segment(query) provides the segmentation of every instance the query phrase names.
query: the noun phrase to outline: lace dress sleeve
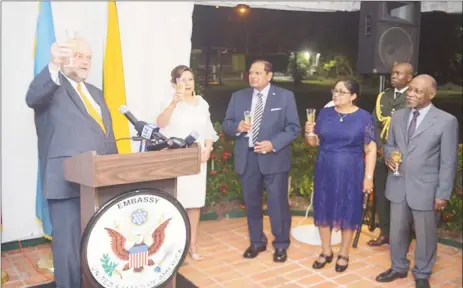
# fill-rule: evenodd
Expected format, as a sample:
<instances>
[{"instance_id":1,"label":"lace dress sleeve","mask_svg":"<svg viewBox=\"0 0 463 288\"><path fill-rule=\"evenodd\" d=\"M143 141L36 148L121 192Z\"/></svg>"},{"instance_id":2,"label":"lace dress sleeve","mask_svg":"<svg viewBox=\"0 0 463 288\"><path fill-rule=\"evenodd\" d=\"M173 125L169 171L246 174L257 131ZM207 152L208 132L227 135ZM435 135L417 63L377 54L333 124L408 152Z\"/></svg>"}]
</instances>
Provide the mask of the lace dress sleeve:
<instances>
[{"instance_id":1,"label":"lace dress sleeve","mask_svg":"<svg viewBox=\"0 0 463 288\"><path fill-rule=\"evenodd\" d=\"M369 116L366 125L364 135L364 144L367 145L372 141L376 143L376 132L373 118L370 114Z\"/></svg>"}]
</instances>

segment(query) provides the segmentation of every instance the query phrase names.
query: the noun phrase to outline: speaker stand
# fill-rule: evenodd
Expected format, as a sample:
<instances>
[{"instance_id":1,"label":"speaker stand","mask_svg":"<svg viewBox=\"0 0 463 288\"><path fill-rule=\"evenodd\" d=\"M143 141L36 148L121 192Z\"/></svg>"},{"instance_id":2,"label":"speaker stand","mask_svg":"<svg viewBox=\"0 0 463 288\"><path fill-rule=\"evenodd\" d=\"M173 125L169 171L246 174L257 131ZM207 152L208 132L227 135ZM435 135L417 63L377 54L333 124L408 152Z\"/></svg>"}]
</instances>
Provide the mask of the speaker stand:
<instances>
[{"instance_id":1,"label":"speaker stand","mask_svg":"<svg viewBox=\"0 0 463 288\"><path fill-rule=\"evenodd\" d=\"M379 92L380 93L384 91L386 87L385 88L386 84L386 76L384 75L380 75L380 79Z\"/></svg>"}]
</instances>

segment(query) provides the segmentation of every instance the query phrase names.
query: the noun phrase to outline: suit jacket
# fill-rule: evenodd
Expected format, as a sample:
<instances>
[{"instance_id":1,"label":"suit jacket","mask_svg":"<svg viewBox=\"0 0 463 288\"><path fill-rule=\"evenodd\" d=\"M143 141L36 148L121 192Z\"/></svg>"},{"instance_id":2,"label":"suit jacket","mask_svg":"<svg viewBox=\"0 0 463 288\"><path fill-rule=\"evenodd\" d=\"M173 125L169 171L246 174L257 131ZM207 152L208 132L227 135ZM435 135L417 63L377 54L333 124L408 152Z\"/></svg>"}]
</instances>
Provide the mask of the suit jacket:
<instances>
[{"instance_id":1,"label":"suit jacket","mask_svg":"<svg viewBox=\"0 0 463 288\"><path fill-rule=\"evenodd\" d=\"M402 152L402 162L399 166L400 176L394 176L390 170L386 185L386 196L392 203L400 203L405 200L413 210L433 210L435 199L449 200L452 192L457 165L458 143L458 123L455 117L431 105L429 110L416 130L410 141L407 141L408 124L411 108L406 108L395 112L392 117L390 130L385 148L386 158L396 147Z\"/></svg>"},{"instance_id":2,"label":"suit jacket","mask_svg":"<svg viewBox=\"0 0 463 288\"><path fill-rule=\"evenodd\" d=\"M286 172L290 170L291 166L291 153L289 145L296 139L301 130L294 94L290 91L271 84L267 98L262 118L259 134L258 141L268 140L272 143L274 152L258 155L258 160L261 173L265 175L270 174ZM239 174L243 174L245 169L249 147L248 140L245 133L236 136L238 124L244 117L244 110L251 110L253 88L248 88L233 93L226 112L226 116L223 122L223 132L230 136L236 137L236 141L234 149L234 157L235 171Z\"/></svg>"},{"instance_id":3,"label":"suit jacket","mask_svg":"<svg viewBox=\"0 0 463 288\"><path fill-rule=\"evenodd\" d=\"M60 81L61 85L57 85L52 79L47 65L33 80L26 95L26 102L28 106L34 109L36 130L38 139L38 150L40 166L40 178L44 195L49 199L62 199L80 196L78 184L67 182L64 177L63 162L65 158L89 151L96 151L98 155L113 154L118 154L113 132L111 116L103 97L101 90L92 85L85 83L87 89L101 109L103 121L107 132L106 136L96 122L88 113L81 99L67 79L60 74Z\"/></svg>"}]
</instances>

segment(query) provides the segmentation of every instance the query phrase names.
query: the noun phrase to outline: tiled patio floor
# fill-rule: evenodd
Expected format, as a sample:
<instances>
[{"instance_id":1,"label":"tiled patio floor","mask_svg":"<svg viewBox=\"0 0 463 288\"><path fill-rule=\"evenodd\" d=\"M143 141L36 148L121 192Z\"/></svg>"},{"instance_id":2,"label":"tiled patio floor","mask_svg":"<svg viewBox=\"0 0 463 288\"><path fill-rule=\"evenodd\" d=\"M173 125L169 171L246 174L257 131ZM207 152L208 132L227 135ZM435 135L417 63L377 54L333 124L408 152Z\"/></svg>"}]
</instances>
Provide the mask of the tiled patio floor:
<instances>
[{"instance_id":1,"label":"tiled patio floor","mask_svg":"<svg viewBox=\"0 0 463 288\"><path fill-rule=\"evenodd\" d=\"M343 273L339 274L334 271L334 262L328 265L324 269L316 271L311 268L312 263L320 252L319 248L299 243L294 239L288 252L289 259L283 264L272 262L272 248L262 253L257 258L250 260L242 258L242 253L248 247L247 232L247 227L245 218L201 222L199 244L204 259L200 261L195 261L188 257L185 265L179 270L183 275L199 287L309 287L353 287L357 288L368 287L414 287L414 281L410 272L408 279L398 280L390 284L380 285L374 281L377 274L382 272L390 266L388 246L371 249L364 243L374 235L365 229L360 239L359 247L351 252L349 268ZM438 251L438 258L430 282L433 287L462 287L462 250L439 244ZM9 273L10 281L2 287L26 287L34 283L47 282L45 278L36 272L25 257L17 251L10 251L2 254L2 268ZM35 263L38 258L49 253L49 246L44 245L25 249L27 256ZM265 230L270 242L271 238L269 219L265 218ZM292 223L297 224L301 218L295 216ZM410 253L413 253L413 242ZM411 262L413 266L413 259L410 255Z\"/></svg>"}]
</instances>

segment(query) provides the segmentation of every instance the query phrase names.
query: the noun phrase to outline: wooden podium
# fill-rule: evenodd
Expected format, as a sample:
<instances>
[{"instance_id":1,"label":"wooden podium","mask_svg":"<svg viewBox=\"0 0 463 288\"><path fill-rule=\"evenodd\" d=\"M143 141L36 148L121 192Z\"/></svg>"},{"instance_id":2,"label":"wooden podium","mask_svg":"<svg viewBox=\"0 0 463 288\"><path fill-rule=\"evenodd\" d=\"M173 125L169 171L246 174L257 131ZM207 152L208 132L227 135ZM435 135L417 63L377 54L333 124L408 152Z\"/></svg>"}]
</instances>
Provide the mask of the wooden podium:
<instances>
[{"instance_id":1,"label":"wooden podium","mask_svg":"<svg viewBox=\"0 0 463 288\"><path fill-rule=\"evenodd\" d=\"M105 155L98 155L93 150L64 160L64 176L68 181L80 184L81 200L81 229L83 233L89 220L97 210L109 200L126 191L141 188L158 188L176 197L176 177L196 174L200 172L200 163L201 155L200 147L195 144L188 148L125 154ZM90 280L83 276L82 287L87 288L92 288ZM175 274L165 287L175 287Z\"/></svg>"}]
</instances>

